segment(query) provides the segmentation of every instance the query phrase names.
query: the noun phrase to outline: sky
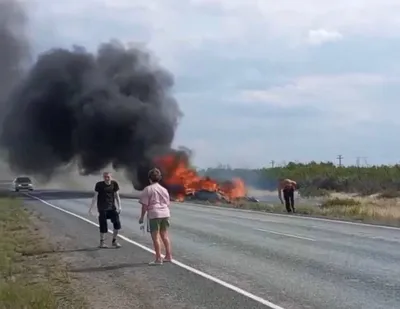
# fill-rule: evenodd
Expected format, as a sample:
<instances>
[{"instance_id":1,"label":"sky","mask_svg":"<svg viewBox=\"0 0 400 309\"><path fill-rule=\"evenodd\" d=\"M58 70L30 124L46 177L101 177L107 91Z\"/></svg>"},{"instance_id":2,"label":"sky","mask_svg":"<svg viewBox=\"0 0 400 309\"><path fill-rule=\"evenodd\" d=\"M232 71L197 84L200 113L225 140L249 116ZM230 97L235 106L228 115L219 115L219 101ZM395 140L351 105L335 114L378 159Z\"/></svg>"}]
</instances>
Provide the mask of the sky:
<instances>
[{"instance_id":1,"label":"sky","mask_svg":"<svg viewBox=\"0 0 400 309\"><path fill-rule=\"evenodd\" d=\"M354 164L357 157L366 157L359 160L363 164L400 163L400 103L400 1L396 0L211 0L88 0L75 1L31 0L31 30L34 51L39 52L55 46L69 47L78 44L94 50L98 44L114 38L146 45L175 77L174 93L184 114L177 131L174 145L192 148L194 165L201 167L212 167L221 164L244 168L256 168L270 165L272 160L279 164L291 161L336 161L337 154L343 155L343 164Z\"/></svg>"}]
</instances>

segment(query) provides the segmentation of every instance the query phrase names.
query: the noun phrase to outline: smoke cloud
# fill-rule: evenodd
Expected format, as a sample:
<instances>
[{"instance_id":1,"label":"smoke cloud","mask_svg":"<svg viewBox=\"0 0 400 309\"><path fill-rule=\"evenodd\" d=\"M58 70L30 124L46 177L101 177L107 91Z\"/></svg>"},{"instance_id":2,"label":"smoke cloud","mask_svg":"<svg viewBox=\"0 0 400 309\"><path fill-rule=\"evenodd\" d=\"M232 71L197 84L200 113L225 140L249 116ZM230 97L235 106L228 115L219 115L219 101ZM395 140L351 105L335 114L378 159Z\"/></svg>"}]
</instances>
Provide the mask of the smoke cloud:
<instances>
[{"instance_id":1,"label":"smoke cloud","mask_svg":"<svg viewBox=\"0 0 400 309\"><path fill-rule=\"evenodd\" d=\"M70 49L55 48L41 54L24 76L19 78L17 86L11 85L13 89L5 104L6 111L0 138L1 146L5 149L9 165L15 171L50 179L56 173L69 165L77 163L82 174L88 175L97 172L110 164L116 169L123 168L137 190L141 190L147 183L147 171L154 157L171 151L171 146L179 119L182 115L178 105L172 94L172 90L174 83L173 76L159 65L151 53L143 48L125 45L114 40L100 45L95 53L90 52L81 46L75 46ZM13 40L25 42L15 35L9 43L2 41L0 47L0 56L13 48ZM5 29L6 36L22 25L18 18L14 18L9 27ZM1 33L3 33L3 17L9 19L1 9ZM17 61L22 57L15 55Z\"/></svg>"},{"instance_id":2,"label":"smoke cloud","mask_svg":"<svg viewBox=\"0 0 400 309\"><path fill-rule=\"evenodd\" d=\"M28 19L23 6L18 2L14 0L0 0L0 117L3 117L6 98L10 95L10 91L20 79L22 75L24 66L29 59L29 45L27 42L27 37L25 31Z\"/></svg>"}]
</instances>

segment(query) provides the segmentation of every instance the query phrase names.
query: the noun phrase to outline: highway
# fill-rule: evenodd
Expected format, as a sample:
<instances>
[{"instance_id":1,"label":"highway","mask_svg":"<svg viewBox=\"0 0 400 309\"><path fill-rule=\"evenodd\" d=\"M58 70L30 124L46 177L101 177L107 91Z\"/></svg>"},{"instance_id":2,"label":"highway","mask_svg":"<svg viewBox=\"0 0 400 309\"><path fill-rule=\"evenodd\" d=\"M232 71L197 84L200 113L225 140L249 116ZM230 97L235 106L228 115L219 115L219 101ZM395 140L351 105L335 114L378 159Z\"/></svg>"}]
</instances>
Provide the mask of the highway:
<instances>
[{"instance_id":1,"label":"highway","mask_svg":"<svg viewBox=\"0 0 400 309\"><path fill-rule=\"evenodd\" d=\"M234 286L238 291L231 290L206 278L198 276L194 280L190 270L182 269L181 265L169 265L169 276L175 280L176 289L184 289L181 285L190 285L192 290L186 293L193 293L191 308L215 308L222 309L243 308L323 309L400 309L400 229L282 215L266 214L182 203L173 203L171 207L172 216L170 230L174 253L174 259L200 272L221 280ZM96 217L87 215L92 195L87 193L46 191L38 191L29 194L34 197L89 220L96 222ZM152 247L149 235L143 235L137 222L140 212L140 207L136 199L123 198L122 202L123 208L121 216L123 227L121 234L134 241L148 247ZM36 199L35 205L45 217L59 221L68 220L65 229L81 230L83 239L87 234L93 233L93 242L97 241L97 227L89 226L86 222L54 208ZM270 307L255 300L250 300L246 295L240 294L242 290L269 302ZM124 250L139 250L136 245L122 241ZM140 248L149 260L153 257ZM204 299L208 299L209 303L201 303Z\"/></svg>"}]
</instances>

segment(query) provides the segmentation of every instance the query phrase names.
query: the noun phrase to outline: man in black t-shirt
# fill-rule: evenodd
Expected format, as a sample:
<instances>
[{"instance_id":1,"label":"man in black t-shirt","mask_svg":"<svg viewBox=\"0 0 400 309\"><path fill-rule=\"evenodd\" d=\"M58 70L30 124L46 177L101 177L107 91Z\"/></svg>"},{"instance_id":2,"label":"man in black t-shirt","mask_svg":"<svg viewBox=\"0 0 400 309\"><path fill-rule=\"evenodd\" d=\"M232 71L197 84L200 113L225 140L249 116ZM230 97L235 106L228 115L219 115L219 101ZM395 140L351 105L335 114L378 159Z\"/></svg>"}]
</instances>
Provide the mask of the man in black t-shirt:
<instances>
[{"instance_id":1,"label":"man in black t-shirt","mask_svg":"<svg viewBox=\"0 0 400 309\"><path fill-rule=\"evenodd\" d=\"M108 231L108 227L107 220L109 219L113 224L113 235L112 246L118 248L122 246L117 242L117 238L118 232L121 228L120 218L119 215L121 211L121 202L119 194L119 186L116 181L111 179L111 173L105 172L103 176L104 181L97 182L95 186L95 194L93 198L89 213L92 214L92 209L97 202L98 217L100 233L100 248L106 248L107 246L105 243L105 235Z\"/></svg>"}]
</instances>

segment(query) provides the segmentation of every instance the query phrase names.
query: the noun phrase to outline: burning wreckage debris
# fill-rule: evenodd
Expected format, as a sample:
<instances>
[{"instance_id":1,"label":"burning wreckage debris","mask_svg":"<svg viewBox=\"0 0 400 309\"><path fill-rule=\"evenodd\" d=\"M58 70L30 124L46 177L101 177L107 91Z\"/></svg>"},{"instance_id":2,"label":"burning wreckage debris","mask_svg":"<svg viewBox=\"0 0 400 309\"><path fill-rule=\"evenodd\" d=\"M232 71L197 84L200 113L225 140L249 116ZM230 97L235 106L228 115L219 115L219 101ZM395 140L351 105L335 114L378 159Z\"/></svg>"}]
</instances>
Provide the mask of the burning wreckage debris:
<instances>
[{"instance_id":1,"label":"burning wreckage debris","mask_svg":"<svg viewBox=\"0 0 400 309\"><path fill-rule=\"evenodd\" d=\"M220 183L208 177L200 177L195 170L189 166L189 156L185 153L177 151L158 158L154 160L155 165L160 168L163 174L163 178L162 183L170 193L171 199L182 202L186 200L199 200L213 202L220 202L231 203L243 200L257 202L257 200L246 197L246 188L244 182L239 178L234 179Z\"/></svg>"}]
</instances>

